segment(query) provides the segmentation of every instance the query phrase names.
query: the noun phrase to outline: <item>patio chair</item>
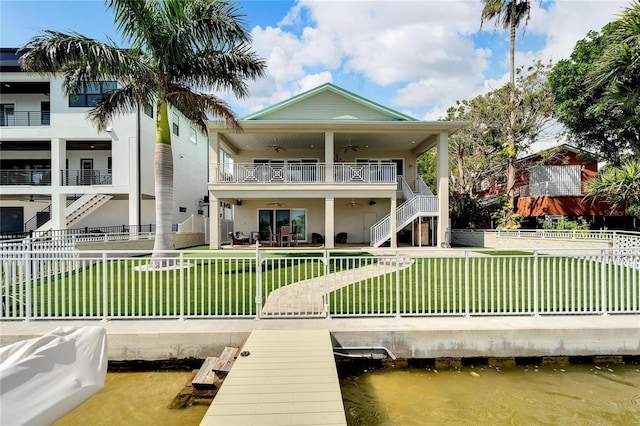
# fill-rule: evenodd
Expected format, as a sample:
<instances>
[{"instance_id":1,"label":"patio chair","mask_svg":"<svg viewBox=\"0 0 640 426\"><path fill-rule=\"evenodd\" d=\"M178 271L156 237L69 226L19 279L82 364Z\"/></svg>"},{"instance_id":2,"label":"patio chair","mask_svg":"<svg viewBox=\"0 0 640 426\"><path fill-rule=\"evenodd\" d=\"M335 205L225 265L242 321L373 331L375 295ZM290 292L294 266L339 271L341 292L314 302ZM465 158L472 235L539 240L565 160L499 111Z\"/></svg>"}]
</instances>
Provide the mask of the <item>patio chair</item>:
<instances>
[{"instance_id":1,"label":"patio chair","mask_svg":"<svg viewBox=\"0 0 640 426\"><path fill-rule=\"evenodd\" d=\"M280 246L284 246L285 244L290 247L291 245L291 230L290 226L282 226L280 227L279 238Z\"/></svg>"},{"instance_id":2,"label":"patio chair","mask_svg":"<svg viewBox=\"0 0 640 426\"><path fill-rule=\"evenodd\" d=\"M335 243L340 244L346 244L347 242L348 234L345 232L341 232L337 234L335 239Z\"/></svg>"},{"instance_id":3,"label":"patio chair","mask_svg":"<svg viewBox=\"0 0 640 426\"><path fill-rule=\"evenodd\" d=\"M248 245L249 243L249 238L238 232L229 232L229 235L231 246L240 245Z\"/></svg>"},{"instance_id":4,"label":"patio chair","mask_svg":"<svg viewBox=\"0 0 640 426\"><path fill-rule=\"evenodd\" d=\"M274 234L272 230L271 226L268 226L269 240L269 246L273 246L275 242L277 246L278 245L279 245L278 235Z\"/></svg>"},{"instance_id":5,"label":"patio chair","mask_svg":"<svg viewBox=\"0 0 640 426\"><path fill-rule=\"evenodd\" d=\"M298 226L294 226L293 228L293 232L291 234L291 238L294 243L295 241L295 245L298 246Z\"/></svg>"}]
</instances>

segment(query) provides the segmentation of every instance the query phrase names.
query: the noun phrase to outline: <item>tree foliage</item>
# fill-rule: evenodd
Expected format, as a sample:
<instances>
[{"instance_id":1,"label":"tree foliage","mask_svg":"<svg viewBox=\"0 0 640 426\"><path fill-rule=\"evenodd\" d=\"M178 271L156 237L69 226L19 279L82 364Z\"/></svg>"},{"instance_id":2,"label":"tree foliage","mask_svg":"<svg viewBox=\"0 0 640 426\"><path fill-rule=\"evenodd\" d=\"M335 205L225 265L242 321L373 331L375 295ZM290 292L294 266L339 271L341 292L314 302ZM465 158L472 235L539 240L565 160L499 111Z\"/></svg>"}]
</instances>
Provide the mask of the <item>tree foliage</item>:
<instances>
[{"instance_id":1,"label":"tree foliage","mask_svg":"<svg viewBox=\"0 0 640 426\"><path fill-rule=\"evenodd\" d=\"M553 105L549 93L546 75L551 66L537 61L525 69L521 68L516 69L515 100L515 126L511 127L509 120L512 93L508 85L469 100L458 101L456 106L448 109L447 120L467 121L469 125L449 137L450 177L450 187L452 195L452 217L457 212L470 212L468 205L473 198L474 185L484 178L494 178L505 173L505 165L522 153L546 131L552 119ZM507 141L511 130L514 143L513 148ZM506 211L506 223L512 216L513 212ZM515 171L515 161L513 165Z\"/></svg>"},{"instance_id":2,"label":"tree foliage","mask_svg":"<svg viewBox=\"0 0 640 426\"><path fill-rule=\"evenodd\" d=\"M618 165L624 154L630 152L640 156L640 108L638 101L640 86L640 6L635 1L632 6L625 11L621 19L608 24L599 32L589 32L586 38L577 43L569 59L558 61L549 76L551 92L557 106L556 115L559 121L563 123L567 130L567 136L574 145L601 153L608 160Z\"/></svg>"},{"instance_id":3,"label":"tree foliage","mask_svg":"<svg viewBox=\"0 0 640 426\"><path fill-rule=\"evenodd\" d=\"M603 200L611 203L614 210L621 207L626 209L626 213L640 217L640 160L633 158L627 158L619 167L611 166L603 168L598 174L586 183L586 198L593 200Z\"/></svg>"}]
</instances>

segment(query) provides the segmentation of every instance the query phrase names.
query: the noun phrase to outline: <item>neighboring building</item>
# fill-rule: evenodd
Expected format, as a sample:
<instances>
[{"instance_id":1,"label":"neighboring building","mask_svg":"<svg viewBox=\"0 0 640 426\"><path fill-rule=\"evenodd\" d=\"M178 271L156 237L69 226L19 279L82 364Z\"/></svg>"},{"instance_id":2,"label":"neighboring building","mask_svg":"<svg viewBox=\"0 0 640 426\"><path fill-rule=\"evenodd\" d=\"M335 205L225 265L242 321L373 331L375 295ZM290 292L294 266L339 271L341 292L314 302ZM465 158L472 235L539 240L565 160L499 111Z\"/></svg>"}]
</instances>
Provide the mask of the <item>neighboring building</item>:
<instances>
[{"instance_id":1,"label":"neighboring building","mask_svg":"<svg viewBox=\"0 0 640 426\"><path fill-rule=\"evenodd\" d=\"M448 136L467 124L460 122L430 122L420 121L380 105L330 84L326 84L240 119L243 132L235 131L218 122L211 122L209 128L209 197L211 210L210 245L215 249L228 239L220 229L213 213L222 202L235 205L235 230L258 237L263 245L269 243L269 228L274 235L281 226L290 226L299 242L320 243L333 248L335 243L365 243L374 246L386 244L396 248L399 232L402 237L413 234L413 245L440 245L448 242ZM438 150L437 196L433 194L417 175L416 159L433 146Z\"/></svg>"},{"instance_id":2,"label":"neighboring building","mask_svg":"<svg viewBox=\"0 0 640 426\"><path fill-rule=\"evenodd\" d=\"M20 69L16 49L0 49L0 231L7 232L94 227L147 225L155 223L154 180L155 108L151 106L117 117L105 132L98 132L95 126L86 119L86 112L101 93L115 86L117 82L90 82L83 93L67 96L63 91L61 78L25 72ZM206 136L194 128L179 112L170 109L174 163L174 223L180 223L194 215L208 214L205 205L208 149Z\"/></svg>"},{"instance_id":3,"label":"neighboring building","mask_svg":"<svg viewBox=\"0 0 640 426\"><path fill-rule=\"evenodd\" d=\"M603 202L592 202L584 199L586 182L598 173L598 160L595 155L568 145L564 144L520 159L516 163L516 181L515 186L516 202L515 211L521 218L521 225L526 228L536 228L539 220L546 220L551 223L559 221L564 217L573 220L581 216L597 229L606 226L612 228L623 227L625 222L622 211L613 211L610 204ZM498 196L506 193L506 170L490 171L476 186L476 195L480 198L482 204L488 205L495 201Z\"/></svg>"}]
</instances>

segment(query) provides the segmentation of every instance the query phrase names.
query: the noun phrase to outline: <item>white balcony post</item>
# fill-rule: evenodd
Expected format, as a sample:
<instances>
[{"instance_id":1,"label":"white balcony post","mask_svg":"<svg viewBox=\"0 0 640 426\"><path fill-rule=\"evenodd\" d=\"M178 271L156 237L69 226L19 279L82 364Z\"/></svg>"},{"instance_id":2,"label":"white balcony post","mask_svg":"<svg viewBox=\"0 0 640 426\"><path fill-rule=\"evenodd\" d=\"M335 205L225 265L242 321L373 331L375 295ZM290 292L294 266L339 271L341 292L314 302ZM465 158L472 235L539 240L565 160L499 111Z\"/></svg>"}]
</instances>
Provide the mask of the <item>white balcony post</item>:
<instances>
[{"instance_id":1,"label":"white balcony post","mask_svg":"<svg viewBox=\"0 0 640 426\"><path fill-rule=\"evenodd\" d=\"M217 249L221 248L221 240L220 236L221 232L220 225L220 205L217 198L213 198L213 193L209 190L209 209L210 215L209 219L210 245L210 249Z\"/></svg>"},{"instance_id":2,"label":"white balcony post","mask_svg":"<svg viewBox=\"0 0 640 426\"><path fill-rule=\"evenodd\" d=\"M51 230L63 230L67 229L66 220L66 194L53 193L51 199Z\"/></svg>"},{"instance_id":3,"label":"white balcony post","mask_svg":"<svg viewBox=\"0 0 640 426\"><path fill-rule=\"evenodd\" d=\"M395 195L390 198L390 248L397 248L397 200Z\"/></svg>"},{"instance_id":4,"label":"white balcony post","mask_svg":"<svg viewBox=\"0 0 640 426\"><path fill-rule=\"evenodd\" d=\"M325 201L325 248L334 248L334 236L335 198L326 198Z\"/></svg>"},{"instance_id":5,"label":"white balcony post","mask_svg":"<svg viewBox=\"0 0 640 426\"><path fill-rule=\"evenodd\" d=\"M438 200L438 213L437 236L437 245L442 246L444 242L448 244L447 235L449 224L449 194L448 179L449 175L448 168L448 132L441 132L438 137L437 148L437 170Z\"/></svg>"},{"instance_id":6,"label":"white balcony post","mask_svg":"<svg viewBox=\"0 0 640 426\"><path fill-rule=\"evenodd\" d=\"M219 170L219 132L213 132L209 134L209 168L208 166L209 173L208 182L219 182L221 170Z\"/></svg>"},{"instance_id":7,"label":"white balcony post","mask_svg":"<svg viewBox=\"0 0 640 426\"><path fill-rule=\"evenodd\" d=\"M325 132L325 165L326 163L325 172L325 182L334 182L334 151L334 133L330 131L327 132Z\"/></svg>"},{"instance_id":8,"label":"white balcony post","mask_svg":"<svg viewBox=\"0 0 640 426\"><path fill-rule=\"evenodd\" d=\"M58 188L63 185L62 176L62 170L65 169L66 159L66 142L62 141L58 138L51 138L51 184L52 188Z\"/></svg>"}]
</instances>

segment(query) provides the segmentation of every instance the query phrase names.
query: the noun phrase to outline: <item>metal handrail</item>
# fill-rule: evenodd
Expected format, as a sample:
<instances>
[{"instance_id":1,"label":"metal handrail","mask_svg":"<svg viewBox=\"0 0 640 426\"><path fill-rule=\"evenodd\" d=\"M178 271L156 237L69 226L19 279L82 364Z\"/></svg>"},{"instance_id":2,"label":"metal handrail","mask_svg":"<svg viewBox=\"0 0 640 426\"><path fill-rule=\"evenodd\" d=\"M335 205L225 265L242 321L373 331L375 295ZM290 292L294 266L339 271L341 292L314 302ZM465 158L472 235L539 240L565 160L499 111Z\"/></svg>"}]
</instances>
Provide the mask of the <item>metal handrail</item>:
<instances>
[{"instance_id":1,"label":"metal handrail","mask_svg":"<svg viewBox=\"0 0 640 426\"><path fill-rule=\"evenodd\" d=\"M20 127L43 126L50 126L50 118L51 114L50 111L12 111L10 112L4 111L0 113L0 127Z\"/></svg>"},{"instance_id":2,"label":"metal handrail","mask_svg":"<svg viewBox=\"0 0 640 426\"><path fill-rule=\"evenodd\" d=\"M47 186L51 185L51 169L4 169L0 171L0 185L19 185L42 186Z\"/></svg>"}]
</instances>

